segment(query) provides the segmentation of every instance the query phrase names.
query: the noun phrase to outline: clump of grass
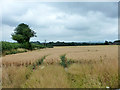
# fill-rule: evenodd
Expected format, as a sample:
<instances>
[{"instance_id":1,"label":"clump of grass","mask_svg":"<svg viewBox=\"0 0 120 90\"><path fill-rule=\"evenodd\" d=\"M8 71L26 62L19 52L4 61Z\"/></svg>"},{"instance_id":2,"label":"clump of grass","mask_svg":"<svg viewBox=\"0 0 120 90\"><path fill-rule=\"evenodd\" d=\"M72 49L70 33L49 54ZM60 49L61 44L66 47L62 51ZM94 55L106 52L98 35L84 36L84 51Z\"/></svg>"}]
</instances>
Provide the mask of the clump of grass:
<instances>
[{"instance_id":1,"label":"clump of grass","mask_svg":"<svg viewBox=\"0 0 120 90\"><path fill-rule=\"evenodd\" d=\"M43 57L36 62L36 63L38 66L41 65L46 57L45 55L44 57Z\"/></svg>"},{"instance_id":2,"label":"clump of grass","mask_svg":"<svg viewBox=\"0 0 120 90\"><path fill-rule=\"evenodd\" d=\"M36 69L37 66L41 65L46 57L47 56L43 56L40 60L39 58L34 64L33 62L32 69Z\"/></svg>"},{"instance_id":3,"label":"clump of grass","mask_svg":"<svg viewBox=\"0 0 120 90\"><path fill-rule=\"evenodd\" d=\"M69 66L71 62L69 61L71 60L67 60L66 55L67 54L64 54L60 56L61 62L60 63L64 68L68 67L68 64Z\"/></svg>"},{"instance_id":4,"label":"clump of grass","mask_svg":"<svg viewBox=\"0 0 120 90\"><path fill-rule=\"evenodd\" d=\"M80 63L80 61L76 61L71 59L67 59L66 56L66 54L64 54L60 56L61 61L60 64L65 68L74 63Z\"/></svg>"}]
</instances>

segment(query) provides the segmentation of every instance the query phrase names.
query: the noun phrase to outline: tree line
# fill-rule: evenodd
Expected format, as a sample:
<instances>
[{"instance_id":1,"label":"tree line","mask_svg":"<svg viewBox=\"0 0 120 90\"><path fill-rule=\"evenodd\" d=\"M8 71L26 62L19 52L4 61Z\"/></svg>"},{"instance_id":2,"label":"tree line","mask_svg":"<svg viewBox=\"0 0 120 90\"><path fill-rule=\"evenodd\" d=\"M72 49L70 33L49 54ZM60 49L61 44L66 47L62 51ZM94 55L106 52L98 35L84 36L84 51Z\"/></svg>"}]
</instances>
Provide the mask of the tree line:
<instances>
[{"instance_id":1,"label":"tree line","mask_svg":"<svg viewBox=\"0 0 120 90\"><path fill-rule=\"evenodd\" d=\"M42 45L46 46L44 45L53 47L56 46L82 46L95 45L120 45L120 41L116 41L112 42L111 41L99 42L92 42L94 43L86 42L61 42L59 41L55 42L51 42L43 43L45 42L41 43L38 41L34 42L30 42L32 43L40 45Z\"/></svg>"},{"instance_id":2,"label":"tree line","mask_svg":"<svg viewBox=\"0 0 120 90\"><path fill-rule=\"evenodd\" d=\"M6 55L9 54L13 54L22 52L26 52L28 50L32 50L46 48L46 47L49 48L53 48L55 46L81 46L96 45L120 45L120 40L117 40L113 42L105 40L107 41L100 43L101 42L97 43L83 42L59 42L61 41L53 42L47 42L46 44L46 40L44 43L42 43L38 41L30 42L30 39L33 37L37 37L36 32L32 30L29 26L29 25L22 23L20 24L14 29L14 33L11 34L13 40L17 41L17 43L14 43L3 41L0 42L0 51ZM19 48L25 49L21 51L21 50L19 51ZM1 52L0 54L1 56Z\"/></svg>"},{"instance_id":3,"label":"tree line","mask_svg":"<svg viewBox=\"0 0 120 90\"><path fill-rule=\"evenodd\" d=\"M34 46L37 45L43 45L45 47L61 46L78 46L93 45L114 45L115 44L120 45L120 41L119 40L117 41L113 41L115 42L108 41L106 40L105 42L101 43L97 43L83 42L62 42L58 41L56 42L40 43L39 41L35 42L30 42L30 38L35 37L37 37L36 32L32 30L29 26L29 25L22 23L20 24L14 29L14 33L12 33L12 39L16 41L20 44L21 44L22 47L27 49L31 50L36 47ZM32 46L32 43L36 45ZM38 47L40 46L35 46Z\"/></svg>"}]
</instances>

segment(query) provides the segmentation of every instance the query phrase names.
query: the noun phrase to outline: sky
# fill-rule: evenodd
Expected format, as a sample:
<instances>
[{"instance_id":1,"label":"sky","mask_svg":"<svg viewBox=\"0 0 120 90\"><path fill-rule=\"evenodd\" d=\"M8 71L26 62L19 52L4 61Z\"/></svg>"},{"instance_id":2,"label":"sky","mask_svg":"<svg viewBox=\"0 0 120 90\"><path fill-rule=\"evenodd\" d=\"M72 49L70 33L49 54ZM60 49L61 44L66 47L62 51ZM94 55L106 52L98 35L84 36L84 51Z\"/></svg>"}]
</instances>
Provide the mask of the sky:
<instances>
[{"instance_id":1,"label":"sky","mask_svg":"<svg viewBox=\"0 0 120 90\"><path fill-rule=\"evenodd\" d=\"M42 2L31 0L32 2L26 1L28 2L22 1L8 0L10 1L3 0L2 3L2 8L0 13L2 16L2 29L0 30L0 34L2 31L2 41L7 41L14 42L11 37L11 35L14 31L14 30L20 23L24 23L29 25L30 28L36 32L37 37L31 38L31 41L39 41L41 42L45 40L50 41L60 41L73 42L71 41L78 42L104 42L105 40L112 41L119 39L118 38L118 3L116 2Z\"/></svg>"}]
</instances>

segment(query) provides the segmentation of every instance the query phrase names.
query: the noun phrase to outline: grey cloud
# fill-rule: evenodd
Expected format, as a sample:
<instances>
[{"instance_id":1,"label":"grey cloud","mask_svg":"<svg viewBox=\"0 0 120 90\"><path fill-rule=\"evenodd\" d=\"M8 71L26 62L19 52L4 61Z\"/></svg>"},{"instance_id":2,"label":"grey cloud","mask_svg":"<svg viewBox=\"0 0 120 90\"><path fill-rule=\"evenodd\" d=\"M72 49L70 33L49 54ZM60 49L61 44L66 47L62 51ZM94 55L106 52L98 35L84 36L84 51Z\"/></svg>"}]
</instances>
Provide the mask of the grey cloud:
<instances>
[{"instance_id":1,"label":"grey cloud","mask_svg":"<svg viewBox=\"0 0 120 90\"><path fill-rule=\"evenodd\" d=\"M3 15L2 20L2 24L5 24L11 26L16 26L16 25L20 23L15 20L13 19L15 18L5 17Z\"/></svg>"},{"instance_id":2,"label":"grey cloud","mask_svg":"<svg viewBox=\"0 0 120 90\"><path fill-rule=\"evenodd\" d=\"M10 33L12 33L14 29L18 24L23 22L29 25L30 25L31 28L37 32L37 38L33 38L30 40L38 40L42 41L46 39L50 41L52 40L54 41L58 40L73 41L89 41L94 40L92 41L100 40L104 41L103 40L108 39L113 40L117 38L117 7L117 3L107 3L109 2L104 3L100 3L96 2L96 3L89 2L72 3L74 2L68 3L26 3L22 2L19 4L13 3L10 5L8 6L11 7L7 9L3 9L5 10L2 15L3 15L3 22L2 22L4 26L3 30L4 32L7 36L3 36L3 39L6 40L11 40L10 37ZM6 31L8 30L9 32Z\"/></svg>"},{"instance_id":3,"label":"grey cloud","mask_svg":"<svg viewBox=\"0 0 120 90\"><path fill-rule=\"evenodd\" d=\"M77 30L78 32L78 30L82 31L89 30L91 28L89 27L81 27L77 26L79 27L66 27L70 30Z\"/></svg>"},{"instance_id":4,"label":"grey cloud","mask_svg":"<svg viewBox=\"0 0 120 90\"><path fill-rule=\"evenodd\" d=\"M49 3L48 5L55 7L56 7L62 11L66 12L70 14L75 13L84 15L87 13L85 12L92 11L98 11L102 12L107 16L115 18L117 18L118 8L118 3L116 2L59 2L61 3L55 2L57 3Z\"/></svg>"}]
</instances>

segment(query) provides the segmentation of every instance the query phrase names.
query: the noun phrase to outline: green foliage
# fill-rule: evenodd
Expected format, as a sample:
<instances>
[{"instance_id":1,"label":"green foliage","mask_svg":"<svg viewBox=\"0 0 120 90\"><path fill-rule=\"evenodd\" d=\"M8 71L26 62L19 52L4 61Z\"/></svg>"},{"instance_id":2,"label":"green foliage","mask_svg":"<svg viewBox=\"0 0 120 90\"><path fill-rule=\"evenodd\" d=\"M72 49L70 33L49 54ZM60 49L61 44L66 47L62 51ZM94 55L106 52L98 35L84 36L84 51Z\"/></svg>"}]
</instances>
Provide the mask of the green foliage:
<instances>
[{"instance_id":1,"label":"green foliage","mask_svg":"<svg viewBox=\"0 0 120 90\"><path fill-rule=\"evenodd\" d=\"M24 49L32 50L32 46L31 43L27 42L26 42L22 44L21 43L21 48L26 48Z\"/></svg>"},{"instance_id":2,"label":"green foliage","mask_svg":"<svg viewBox=\"0 0 120 90\"><path fill-rule=\"evenodd\" d=\"M49 44L47 44L47 48L53 48L53 45Z\"/></svg>"},{"instance_id":3,"label":"green foliage","mask_svg":"<svg viewBox=\"0 0 120 90\"><path fill-rule=\"evenodd\" d=\"M21 47L22 46L18 43L12 43L4 41L3 41L1 42L0 43L1 47L2 45L2 50L3 52L7 50L17 49Z\"/></svg>"},{"instance_id":4,"label":"green foliage","mask_svg":"<svg viewBox=\"0 0 120 90\"><path fill-rule=\"evenodd\" d=\"M66 54L60 56L61 61L60 64L65 68L66 66L67 68L70 63L68 59L67 61Z\"/></svg>"},{"instance_id":5,"label":"green foliage","mask_svg":"<svg viewBox=\"0 0 120 90\"><path fill-rule=\"evenodd\" d=\"M109 42L107 41L105 41L105 45L109 45Z\"/></svg>"},{"instance_id":6,"label":"green foliage","mask_svg":"<svg viewBox=\"0 0 120 90\"><path fill-rule=\"evenodd\" d=\"M5 55L13 54L20 53L27 52L27 50L21 50L23 51L16 50L12 50L8 52L5 52Z\"/></svg>"},{"instance_id":7,"label":"green foliage","mask_svg":"<svg viewBox=\"0 0 120 90\"><path fill-rule=\"evenodd\" d=\"M41 65L46 57L47 56L43 56L40 60L39 58L38 61L37 60L34 64L33 62L32 69L36 69L36 65L37 66Z\"/></svg>"},{"instance_id":8,"label":"green foliage","mask_svg":"<svg viewBox=\"0 0 120 90\"><path fill-rule=\"evenodd\" d=\"M23 48L27 49L32 50L32 47L30 42L29 42L31 37L36 37L36 33L32 30L30 28L27 24L22 23L18 25L15 29L13 34L12 35L12 39L18 42L19 43L21 43Z\"/></svg>"},{"instance_id":9,"label":"green foliage","mask_svg":"<svg viewBox=\"0 0 120 90\"><path fill-rule=\"evenodd\" d=\"M65 54L60 56L61 62L60 63L63 67L67 67L66 60L66 56L65 58L66 55Z\"/></svg>"},{"instance_id":10,"label":"green foliage","mask_svg":"<svg viewBox=\"0 0 120 90\"><path fill-rule=\"evenodd\" d=\"M27 52L27 50L21 50L23 51L16 50L20 48L21 48L21 44L17 43L13 43L3 41L1 42L0 43L1 47L2 46L1 50L2 48L1 52L3 52L1 54L5 55L14 54L18 53Z\"/></svg>"},{"instance_id":11,"label":"green foliage","mask_svg":"<svg viewBox=\"0 0 120 90\"><path fill-rule=\"evenodd\" d=\"M45 46L36 44L31 43L33 44L27 42L22 44L21 43L21 48L29 49L30 50L41 49L45 48Z\"/></svg>"},{"instance_id":12,"label":"green foliage","mask_svg":"<svg viewBox=\"0 0 120 90\"><path fill-rule=\"evenodd\" d=\"M24 37L22 35L18 35L12 34L12 39L15 40L19 43L23 43L24 41Z\"/></svg>"},{"instance_id":13,"label":"green foliage","mask_svg":"<svg viewBox=\"0 0 120 90\"><path fill-rule=\"evenodd\" d=\"M71 59L67 59L66 56L66 54L64 54L60 56L61 61L60 64L65 68L74 63L78 63L79 62L75 62L75 61Z\"/></svg>"},{"instance_id":14,"label":"green foliage","mask_svg":"<svg viewBox=\"0 0 120 90\"><path fill-rule=\"evenodd\" d=\"M42 45L34 44L32 42L32 49L42 49L46 47Z\"/></svg>"},{"instance_id":15,"label":"green foliage","mask_svg":"<svg viewBox=\"0 0 120 90\"><path fill-rule=\"evenodd\" d=\"M25 49L30 49L28 50L32 49L30 50L39 49L46 48L42 45L32 44L27 43L27 42L22 44L16 43L12 43L4 41L0 42L0 55L3 55L1 54L6 55L19 53L26 52L28 51ZM19 48L24 48L24 50L20 51L16 49L21 49Z\"/></svg>"},{"instance_id":16,"label":"green foliage","mask_svg":"<svg viewBox=\"0 0 120 90\"><path fill-rule=\"evenodd\" d=\"M24 43L29 42L29 41L31 37L35 37L36 35L35 36L36 33L32 30L31 30L27 24L22 23L18 25L15 29L13 34L12 35L12 39L18 42L19 43Z\"/></svg>"},{"instance_id":17,"label":"green foliage","mask_svg":"<svg viewBox=\"0 0 120 90\"><path fill-rule=\"evenodd\" d=\"M36 62L36 63L38 66L42 64L46 56L43 57Z\"/></svg>"}]
</instances>

